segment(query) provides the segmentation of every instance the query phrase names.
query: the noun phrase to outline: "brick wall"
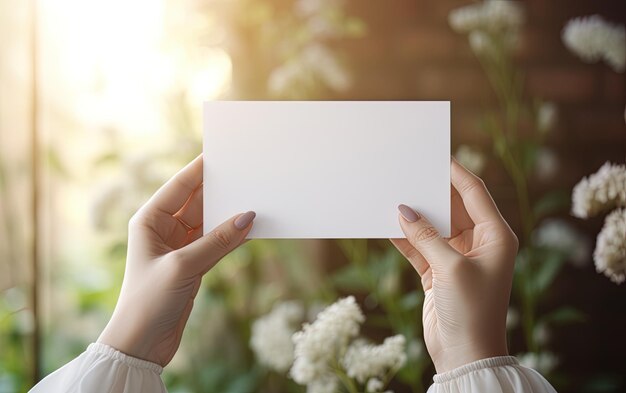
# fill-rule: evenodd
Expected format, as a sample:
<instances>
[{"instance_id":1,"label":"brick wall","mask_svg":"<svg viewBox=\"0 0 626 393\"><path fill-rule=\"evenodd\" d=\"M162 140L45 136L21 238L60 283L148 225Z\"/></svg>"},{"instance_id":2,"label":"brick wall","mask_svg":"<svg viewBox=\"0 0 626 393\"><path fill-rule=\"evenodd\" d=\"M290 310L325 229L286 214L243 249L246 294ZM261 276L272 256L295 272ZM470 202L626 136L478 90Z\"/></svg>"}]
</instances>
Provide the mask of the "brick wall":
<instances>
[{"instance_id":1,"label":"brick wall","mask_svg":"<svg viewBox=\"0 0 626 393\"><path fill-rule=\"evenodd\" d=\"M486 79L464 36L455 33L446 25L449 11L468 2L457 0L429 1L398 0L389 2L357 1L348 3L351 12L362 17L367 23L369 31L365 38L343 42L338 45L353 66L355 81L354 88L336 99L443 99L452 101L452 134L453 152L461 142L482 146L488 151L489 142L476 124L486 106L494 105L494 99ZM626 23L626 1L527 1L528 21L516 59L526 72L527 90L531 95L555 101L559 107L560 121L547 142L558 154L561 164L558 176L549 184L533 184L533 193L537 195L548 187L569 190L582 176L595 171L607 160L623 163L626 156L626 126L624 122L625 90L624 74L617 74L603 64L585 64L568 52L561 42L560 31L571 17L598 13L615 22ZM621 336L626 329L626 286L619 287L594 272L593 265L580 269L567 266L557 281L551 295L543 304L546 310L562 304L574 304L590 316L585 324L554 331L551 346L561 357L561 370L580 391L584 390L579 384L594 376L621 372L626 361L626 341ZM515 228L518 224L513 188L497 162L491 160L483 177L507 218ZM560 216L567 218L594 239L602 225L602 218L581 222L564 212ZM512 342L512 353L518 351L518 343Z\"/></svg>"}]
</instances>

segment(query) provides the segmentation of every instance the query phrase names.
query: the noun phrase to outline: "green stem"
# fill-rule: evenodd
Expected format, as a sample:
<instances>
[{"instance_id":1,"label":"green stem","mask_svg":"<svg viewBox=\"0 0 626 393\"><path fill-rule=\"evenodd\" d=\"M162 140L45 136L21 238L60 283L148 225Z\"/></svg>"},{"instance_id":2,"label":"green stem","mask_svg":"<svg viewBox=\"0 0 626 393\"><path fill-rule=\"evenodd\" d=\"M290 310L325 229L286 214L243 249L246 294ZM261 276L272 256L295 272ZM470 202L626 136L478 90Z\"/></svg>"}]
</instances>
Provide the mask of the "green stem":
<instances>
[{"instance_id":1,"label":"green stem","mask_svg":"<svg viewBox=\"0 0 626 393\"><path fill-rule=\"evenodd\" d=\"M507 172L514 184L522 229L522 242L526 247L528 254L524 265L520 272L522 311L523 318L522 325L527 346L530 351L537 351L537 346L533 336L535 321L535 298L530 287L533 275L532 271L534 256L531 250L532 232L536 222L532 209L526 175L520 162L522 155L521 151L514 149L517 145L517 127L520 120L520 108L522 104L522 89L517 80L518 75L513 68L506 52L501 48L494 55L491 62L487 59L481 59L481 63L500 102L500 106L504 113L504 130L497 124L493 124L491 135L494 143L498 146L497 150Z\"/></svg>"},{"instance_id":2,"label":"green stem","mask_svg":"<svg viewBox=\"0 0 626 393\"><path fill-rule=\"evenodd\" d=\"M344 386L345 386L349 393L358 393L358 389L355 383L354 382L340 367L336 366L335 368L335 372L336 374L342 382Z\"/></svg>"}]
</instances>

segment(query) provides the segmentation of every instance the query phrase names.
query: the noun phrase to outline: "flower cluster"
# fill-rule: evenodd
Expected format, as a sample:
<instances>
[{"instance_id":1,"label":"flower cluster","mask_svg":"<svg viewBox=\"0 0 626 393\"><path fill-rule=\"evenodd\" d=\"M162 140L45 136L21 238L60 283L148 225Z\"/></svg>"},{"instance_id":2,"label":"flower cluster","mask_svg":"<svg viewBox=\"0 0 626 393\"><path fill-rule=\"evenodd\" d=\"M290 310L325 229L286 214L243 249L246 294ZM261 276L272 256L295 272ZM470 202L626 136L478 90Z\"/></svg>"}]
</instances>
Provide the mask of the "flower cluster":
<instances>
[{"instance_id":1,"label":"flower cluster","mask_svg":"<svg viewBox=\"0 0 626 393\"><path fill-rule=\"evenodd\" d=\"M521 27L525 19L525 15L523 10L518 2L506 0L486 0L486 1L461 7L454 10L450 13L448 19L449 23L454 30L461 33L467 33L477 30L482 30L491 32L495 32L514 29Z\"/></svg>"},{"instance_id":2,"label":"flower cluster","mask_svg":"<svg viewBox=\"0 0 626 393\"><path fill-rule=\"evenodd\" d=\"M353 296L338 301L319 313L316 320L311 324L305 324L302 330L293 335L293 341L295 345L295 361L290 371L291 377L299 384L307 385L309 392L333 391L338 381L332 370L333 365L348 345L350 341L358 335L360 330L360 324L364 321L364 317Z\"/></svg>"},{"instance_id":3,"label":"flower cluster","mask_svg":"<svg viewBox=\"0 0 626 393\"><path fill-rule=\"evenodd\" d=\"M597 272L603 273L618 285L626 280L626 165L613 165L607 162L594 174L581 180L574 188L572 213L576 216L582 218L587 218L617 207L614 211L607 216L603 227L597 238L594 260Z\"/></svg>"},{"instance_id":4,"label":"flower cluster","mask_svg":"<svg viewBox=\"0 0 626 393\"><path fill-rule=\"evenodd\" d=\"M591 254L591 247L589 239L582 233L566 221L561 219L547 219L537 228L533 234L534 243L540 246L553 248L567 255L574 266L582 267L587 263Z\"/></svg>"},{"instance_id":5,"label":"flower cluster","mask_svg":"<svg viewBox=\"0 0 626 393\"><path fill-rule=\"evenodd\" d=\"M292 14L295 19L295 25L300 31L284 39L275 46L282 54L283 60L271 73L268 80L268 90L273 96L292 98L300 98L303 92L314 92L321 88L340 92L348 90L352 83L348 70L332 48L325 44L325 40L360 36L365 29L364 25L359 19L347 16L344 11L344 2L340 0L295 0ZM276 32L278 37L283 36L280 32Z\"/></svg>"},{"instance_id":6,"label":"flower cluster","mask_svg":"<svg viewBox=\"0 0 626 393\"><path fill-rule=\"evenodd\" d=\"M524 9L517 1L487 0L483 2L465 6L453 10L448 17L449 24L456 32L468 34L470 45L477 54L494 52L498 46L504 44L503 49L514 48L517 44L520 27L524 24L525 18Z\"/></svg>"},{"instance_id":7,"label":"flower cluster","mask_svg":"<svg viewBox=\"0 0 626 393\"><path fill-rule=\"evenodd\" d=\"M596 248L594 252L594 258L596 269L599 273L603 273L615 283L620 284L626 280L626 209L617 209L608 215L606 219L603 227L597 238Z\"/></svg>"},{"instance_id":8,"label":"flower cluster","mask_svg":"<svg viewBox=\"0 0 626 393\"><path fill-rule=\"evenodd\" d=\"M537 113L536 119L537 125L537 129L542 133L546 133L552 130L557 122L558 118L558 110L556 105L552 102L543 102L539 107Z\"/></svg>"},{"instance_id":9,"label":"flower cluster","mask_svg":"<svg viewBox=\"0 0 626 393\"><path fill-rule=\"evenodd\" d=\"M626 206L626 165L614 165L607 162L594 174L582 179L573 189L572 202L572 214L577 217L582 218L588 218L619 206Z\"/></svg>"},{"instance_id":10,"label":"flower cluster","mask_svg":"<svg viewBox=\"0 0 626 393\"><path fill-rule=\"evenodd\" d=\"M475 174L480 176L486 164L486 158L484 154L468 145L460 145L454 155L455 159L465 167Z\"/></svg>"},{"instance_id":11,"label":"flower cluster","mask_svg":"<svg viewBox=\"0 0 626 393\"><path fill-rule=\"evenodd\" d=\"M287 94L293 87L305 87L309 83L321 82L330 89L337 91L343 91L349 88L351 83L348 72L335 55L329 48L321 44L313 43L302 49L298 56L289 60L274 70L269 77L268 88L273 94L282 95Z\"/></svg>"},{"instance_id":12,"label":"flower cluster","mask_svg":"<svg viewBox=\"0 0 626 393\"><path fill-rule=\"evenodd\" d=\"M562 32L562 39L568 49L577 55L584 61L591 63L603 60L607 63L617 72L623 72L626 68L626 31L623 25L615 25L608 22L598 15L592 15L573 19L568 22Z\"/></svg>"},{"instance_id":13,"label":"flower cluster","mask_svg":"<svg viewBox=\"0 0 626 393\"><path fill-rule=\"evenodd\" d=\"M391 376L405 364L407 357L405 350L406 341L404 336L398 335L387 338L381 345L368 344L365 340L358 338L360 327L365 319L353 296L339 300L319 313L315 321L309 324L304 324L302 330L293 334L294 352L294 361L289 373L296 383L307 386L307 393L331 393L338 390L340 380L346 383L347 378L355 388L358 383L367 392L381 392Z\"/></svg>"},{"instance_id":14,"label":"flower cluster","mask_svg":"<svg viewBox=\"0 0 626 393\"><path fill-rule=\"evenodd\" d=\"M349 377L356 379L358 382L363 384L367 381L377 380L379 376L384 375L389 371L396 371L405 364L407 357L405 353L406 339L401 335L395 335L384 340L383 344L379 345L370 344L363 340L355 340L349 347L342 361L342 365L346 371Z\"/></svg>"},{"instance_id":15,"label":"flower cluster","mask_svg":"<svg viewBox=\"0 0 626 393\"><path fill-rule=\"evenodd\" d=\"M268 314L258 319L253 323L252 328L250 345L260 363L275 371L282 372L286 372L293 363L294 347L291 337L304 317L304 308L297 302L290 301L281 303L273 307L272 311Z\"/></svg>"},{"instance_id":16,"label":"flower cluster","mask_svg":"<svg viewBox=\"0 0 626 393\"><path fill-rule=\"evenodd\" d=\"M538 371L543 374L548 374L558 365L559 361L557 357L553 353L549 352L545 352L537 353L530 352L528 353L516 355L522 365L526 367L531 368Z\"/></svg>"}]
</instances>

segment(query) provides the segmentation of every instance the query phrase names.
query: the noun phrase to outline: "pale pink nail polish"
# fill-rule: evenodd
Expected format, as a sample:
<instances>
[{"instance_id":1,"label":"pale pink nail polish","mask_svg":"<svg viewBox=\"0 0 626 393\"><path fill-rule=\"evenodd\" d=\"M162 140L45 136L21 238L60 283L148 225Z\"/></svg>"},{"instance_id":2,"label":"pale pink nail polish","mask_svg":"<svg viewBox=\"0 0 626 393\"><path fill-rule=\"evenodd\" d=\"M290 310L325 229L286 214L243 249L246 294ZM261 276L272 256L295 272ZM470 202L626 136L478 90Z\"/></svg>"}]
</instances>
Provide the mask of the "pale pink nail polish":
<instances>
[{"instance_id":1,"label":"pale pink nail polish","mask_svg":"<svg viewBox=\"0 0 626 393\"><path fill-rule=\"evenodd\" d=\"M246 228L252 222L256 215L257 214L253 211L249 211L239 216L234 222L234 224L237 229L242 230Z\"/></svg>"},{"instance_id":2,"label":"pale pink nail polish","mask_svg":"<svg viewBox=\"0 0 626 393\"><path fill-rule=\"evenodd\" d=\"M402 204L401 203L398 207L399 212L400 212L404 219L408 221L409 222L415 222L420 219L421 216L411 208L409 206Z\"/></svg>"}]
</instances>

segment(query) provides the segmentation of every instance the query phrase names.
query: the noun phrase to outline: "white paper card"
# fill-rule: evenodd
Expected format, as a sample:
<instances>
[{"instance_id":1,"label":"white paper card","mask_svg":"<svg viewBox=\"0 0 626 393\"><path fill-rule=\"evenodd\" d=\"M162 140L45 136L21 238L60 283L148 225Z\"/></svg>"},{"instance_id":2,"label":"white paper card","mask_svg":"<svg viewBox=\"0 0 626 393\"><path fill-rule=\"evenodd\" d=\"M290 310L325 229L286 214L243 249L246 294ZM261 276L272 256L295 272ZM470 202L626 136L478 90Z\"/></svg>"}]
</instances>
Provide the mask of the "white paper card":
<instances>
[{"instance_id":1,"label":"white paper card","mask_svg":"<svg viewBox=\"0 0 626 393\"><path fill-rule=\"evenodd\" d=\"M280 101L213 101L204 103L204 233L237 213L253 210L258 214L247 238L404 238L398 221L398 204L404 203L424 213L445 237L450 235L450 105L448 101Z\"/></svg>"}]
</instances>

